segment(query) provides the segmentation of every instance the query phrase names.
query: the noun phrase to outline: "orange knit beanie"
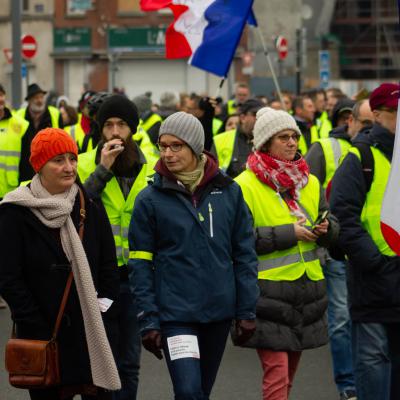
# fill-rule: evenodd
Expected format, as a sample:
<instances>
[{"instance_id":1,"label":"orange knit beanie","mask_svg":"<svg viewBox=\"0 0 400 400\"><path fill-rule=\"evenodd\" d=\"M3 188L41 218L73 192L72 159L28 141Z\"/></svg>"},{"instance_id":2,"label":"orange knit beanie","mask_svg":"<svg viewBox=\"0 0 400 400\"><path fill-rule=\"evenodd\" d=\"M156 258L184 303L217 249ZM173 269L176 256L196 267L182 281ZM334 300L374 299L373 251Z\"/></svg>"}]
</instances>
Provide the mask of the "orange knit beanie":
<instances>
[{"instance_id":1,"label":"orange knit beanie","mask_svg":"<svg viewBox=\"0 0 400 400\"><path fill-rule=\"evenodd\" d=\"M31 151L30 162L35 172L38 172L49 160L58 155L66 153L70 153L78 155L78 150L77 145L73 139L64 130L57 128L45 128L37 133L31 143Z\"/></svg>"}]
</instances>

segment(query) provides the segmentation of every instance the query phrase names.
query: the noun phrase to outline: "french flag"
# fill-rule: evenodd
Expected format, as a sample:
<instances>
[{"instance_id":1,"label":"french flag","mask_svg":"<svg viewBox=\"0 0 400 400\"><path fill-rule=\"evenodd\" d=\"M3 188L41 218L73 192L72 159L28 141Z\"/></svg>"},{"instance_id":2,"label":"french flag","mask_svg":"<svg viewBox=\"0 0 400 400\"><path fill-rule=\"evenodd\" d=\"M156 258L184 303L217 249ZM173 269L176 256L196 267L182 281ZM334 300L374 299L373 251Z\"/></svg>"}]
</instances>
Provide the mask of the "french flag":
<instances>
[{"instance_id":1,"label":"french flag","mask_svg":"<svg viewBox=\"0 0 400 400\"><path fill-rule=\"evenodd\" d=\"M226 77L246 22L256 26L256 22L252 10L253 0L141 0L140 4L142 11L153 11L164 8L170 8L174 15L174 21L166 30L166 58L179 58L190 57L188 63L191 65L221 77Z\"/></svg>"},{"instance_id":2,"label":"french flag","mask_svg":"<svg viewBox=\"0 0 400 400\"><path fill-rule=\"evenodd\" d=\"M391 170L384 197L381 210L381 230L384 237L390 248L398 255L400 255L400 216L399 212L400 200L400 114L398 111L397 118L395 141L391 166ZM398 105L400 108L400 100Z\"/></svg>"}]
</instances>

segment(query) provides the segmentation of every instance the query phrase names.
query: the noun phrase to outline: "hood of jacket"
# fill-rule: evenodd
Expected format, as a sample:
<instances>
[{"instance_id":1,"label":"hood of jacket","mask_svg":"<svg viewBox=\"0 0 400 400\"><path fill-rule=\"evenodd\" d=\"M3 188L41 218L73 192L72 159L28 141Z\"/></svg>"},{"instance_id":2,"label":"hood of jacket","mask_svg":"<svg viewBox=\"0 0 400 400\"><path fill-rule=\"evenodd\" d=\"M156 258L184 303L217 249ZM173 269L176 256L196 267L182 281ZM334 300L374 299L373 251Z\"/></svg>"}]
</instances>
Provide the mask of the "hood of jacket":
<instances>
[{"instance_id":1,"label":"hood of jacket","mask_svg":"<svg viewBox=\"0 0 400 400\"><path fill-rule=\"evenodd\" d=\"M356 137L353 142L354 143L360 142L361 143L366 143L377 148L383 152L388 158L390 160L392 159L394 146L395 135L385 128L378 124L374 123L372 127L368 130L361 131Z\"/></svg>"},{"instance_id":2,"label":"hood of jacket","mask_svg":"<svg viewBox=\"0 0 400 400\"><path fill-rule=\"evenodd\" d=\"M348 133L348 126L347 124L339 127L337 127L335 128L330 131L329 136L333 138L340 139L344 139L350 142L351 140L351 138L349 134Z\"/></svg>"}]
</instances>

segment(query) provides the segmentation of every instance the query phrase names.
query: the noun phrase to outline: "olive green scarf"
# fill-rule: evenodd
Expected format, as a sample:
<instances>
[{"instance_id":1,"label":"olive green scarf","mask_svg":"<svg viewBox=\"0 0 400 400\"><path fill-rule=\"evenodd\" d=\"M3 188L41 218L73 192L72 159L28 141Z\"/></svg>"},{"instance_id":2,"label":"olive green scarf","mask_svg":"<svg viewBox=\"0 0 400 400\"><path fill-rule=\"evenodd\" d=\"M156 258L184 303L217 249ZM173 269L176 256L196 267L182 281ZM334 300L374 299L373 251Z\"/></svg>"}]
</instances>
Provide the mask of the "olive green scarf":
<instances>
[{"instance_id":1,"label":"olive green scarf","mask_svg":"<svg viewBox=\"0 0 400 400\"><path fill-rule=\"evenodd\" d=\"M188 172L183 172L174 174L178 181L179 181L184 185L186 189L193 193L202 180L204 176L204 171L207 160L207 156L203 153L199 156L199 160L195 170Z\"/></svg>"}]
</instances>

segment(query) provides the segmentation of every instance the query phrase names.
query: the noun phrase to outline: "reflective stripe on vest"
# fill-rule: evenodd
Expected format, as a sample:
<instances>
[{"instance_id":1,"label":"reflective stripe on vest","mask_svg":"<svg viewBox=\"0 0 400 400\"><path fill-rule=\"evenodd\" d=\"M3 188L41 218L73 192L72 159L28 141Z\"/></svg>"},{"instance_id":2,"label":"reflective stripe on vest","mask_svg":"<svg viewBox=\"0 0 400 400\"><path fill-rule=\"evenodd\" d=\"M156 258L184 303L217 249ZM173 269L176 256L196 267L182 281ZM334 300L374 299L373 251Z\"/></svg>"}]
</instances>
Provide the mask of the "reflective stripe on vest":
<instances>
[{"instance_id":1,"label":"reflective stripe on vest","mask_svg":"<svg viewBox=\"0 0 400 400\"><path fill-rule=\"evenodd\" d=\"M281 267L296 263L303 261L307 262L311 261L318 260L318 253L316 249L314 249L301 253L303 254L297 253L284 256L276 258L264 260L260 260L259 263L258 270L259 272Z\"/></svg>"},{"instance_id":2,"label":"reflective stripe on vest","mask_svg":"<svg viewBox=\"0 0 400 400\"><path fill-rule=\"evenodd\" d=\"M68 126L64 128L65 131L70 134L70 135L77 144L79 149L79 152L81 152L84 139L86 135L81 125L82 115L83 114L79 114L78 121L77 123L71 126ZM89 149L87 150L92 150L92 147Z\"/></svg>"},{"instance_id":3,"label":"reflective stripe on vest","mask_svg":"<svg viewBox=\"0 0 400 400\"><path fill-rule=\"evenodd\" d=\"M344 139L328 138L318 140L322 148L324 154L325 160L325 180L323 184L325 190L327 186L331 180L340 163L340 159L346 155L351 146L350 142Z\"/></svg>"},{"instance_id":4,"label":"reflective stripe on vest","mask_svg":"<svg viewBox=\"0 0 400 400\"><path fill-rule=\"evenodd\" d=\"M315 281L323 279L323 273L317 253L318 246L313 242L306 242L298 241L296 245L286 250L276 250L269 254L259 255L259 267L258 278L272 280L287 280L291 281L299 279L305 272L310 279ZM234 179L241 187L244 198L252 214L255 228L260 227L272 227L287 224L294 224L298 219L292 215L285 201L273 189L259 181L252 171L247 170ZM317 217L319 209L320 185L316 177L310 174L308 183L304 188L300 190L300 197L299 201L301 205L306 211L312 221L307 220L306 226L310 227Z\"/></svg>"},{"instance_id":5,"label":"reflective stripe on vest","mask_svg":"<svg viewBox=\"0 0 400 400\"><path fill-rule=\"evenodd\" d=\"M128 233L134 202L138 193L147 186L146 175L147 169L145 164L144 164L133 185L127 198L125 199L115 176L108 182L103 191L101 197L102 202L106 210L111 226L115 242L117 259L119 266L127 264L129 257L129 252ZM97 148L89 152L80 154L78 161L78 171L81 181L85 182L89 176L93 173L96 167L95 160Z\"/></svg>"},{"instance_id":6,"label":"reflective stripe on vest","mask_svg":"<svg viewBox=\"0 0 400 400\"><path fill-rule=\"evenodd\" d=\"M24 119L18 115L12 114L11 118L7 118L0 121L0 197L2 198L7 193L15 189L19 184L19 167L21 156L22 139L30 124Z\"/></svg>"},{"instance_id":7,"label":"reflective stripe on vest","mask_svg":"<svg viewBox=\"0 0 400 400\"><path fill-rule=\"evenodd\" d=\"M220 168L224 171L228 169L232 159L236 137L236 129L234 129L229 131L219 134L214 137L214 143L217 155Z\"/></svg>"},{"instance_id":8,"label":"reflective stripe on vest","mask_svg":"<svg viewBox=\"0 0 400 400\"><path fill-rule=\"evenodd\" d=\"M370 146L374 160L374 174L371 187L366 196L365 202L360 217L361 223L363 227L369 234L381 253L388 256L395 256L396 254L390 248L382 234L380 224L381 209L384 195L389 177L391 165L390 161L386 157L379 149ZM348 151L353 153L361 160L360 153L357 148L351 147Z\"/></svg>"}]
</instances>

